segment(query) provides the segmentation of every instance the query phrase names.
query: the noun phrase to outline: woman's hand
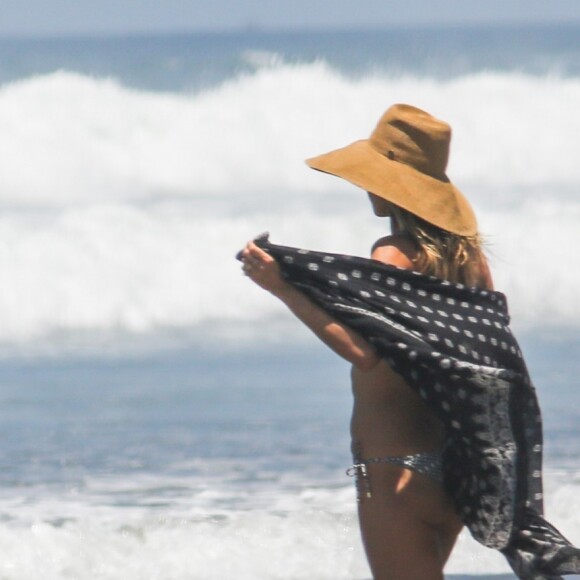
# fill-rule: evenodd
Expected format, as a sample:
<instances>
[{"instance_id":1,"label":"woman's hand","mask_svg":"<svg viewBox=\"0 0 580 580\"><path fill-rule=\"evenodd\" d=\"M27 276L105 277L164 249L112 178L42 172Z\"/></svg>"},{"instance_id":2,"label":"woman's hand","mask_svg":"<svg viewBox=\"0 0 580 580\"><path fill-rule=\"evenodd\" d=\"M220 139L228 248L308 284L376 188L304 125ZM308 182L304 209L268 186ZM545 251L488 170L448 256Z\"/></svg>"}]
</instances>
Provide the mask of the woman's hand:
<instances>
[{"instance_id":1,"label":"woman's hand","mask_svg":"<svg viewBox=\"0 0 580 580\"><path fill-rule=\"evenodd\" d=\"M240 257L243 262L242 271L254 282L281 300L295 316L309 328L326 344L338 354L356 366L365 371L374 368L380 360L373 348L357 333L337 321L315 304L300 291L292 286L282 277L280 267L273 257L261 249L253 242L249 242L241 253Z\"/></svg>"},{"instance_id":2,"label":"woman's hand","mask_svg":"<svg viewBox=\"0 0 580 580\"><path fill-rule=\"evenodd\" d=\"M289 287L288 283L283 279L279 266L274 258L257 246L254 242L249 241L242 252L241 257L243 264L242 269L245 275L261 287L277 296Z\"/></svg>"}]
</instances>

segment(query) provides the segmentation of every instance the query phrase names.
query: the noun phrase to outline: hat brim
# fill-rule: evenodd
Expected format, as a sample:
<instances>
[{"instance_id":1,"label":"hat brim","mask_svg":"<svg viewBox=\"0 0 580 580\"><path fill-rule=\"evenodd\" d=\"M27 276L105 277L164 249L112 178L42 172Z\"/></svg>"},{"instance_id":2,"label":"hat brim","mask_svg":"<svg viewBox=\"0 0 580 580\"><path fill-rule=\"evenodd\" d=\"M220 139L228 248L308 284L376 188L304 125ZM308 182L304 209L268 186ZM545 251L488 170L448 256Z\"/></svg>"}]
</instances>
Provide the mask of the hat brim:
<instances>
[{"instance_id":1,"label":"hat brim","mask_svg":"<svg viewBox=\"0 0 580 580\"><path fill-rule=\"evenodd\" d=\"M306 160L308 166L319 171L340 177L359 187L388 201L447 231L463 236L472 236L477 234L477 223L474 212L466 198L446 177L440 179L421 172L408 165L388 158L374 149L368 140L360 140L340 149Z\"/></svg>"}]
</instances>

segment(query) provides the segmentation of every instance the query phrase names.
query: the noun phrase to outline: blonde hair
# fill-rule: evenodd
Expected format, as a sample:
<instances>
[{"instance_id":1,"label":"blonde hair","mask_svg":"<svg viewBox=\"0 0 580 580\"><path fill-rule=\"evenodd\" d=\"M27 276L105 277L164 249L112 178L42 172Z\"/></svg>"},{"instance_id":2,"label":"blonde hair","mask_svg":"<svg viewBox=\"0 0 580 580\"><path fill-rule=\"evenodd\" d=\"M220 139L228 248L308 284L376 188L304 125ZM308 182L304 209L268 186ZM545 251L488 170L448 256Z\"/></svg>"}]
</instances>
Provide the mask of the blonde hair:
<instances>
[{"instance_id":1,"label":"blonde hair","mask_svg":"<svg viewBox=\"0 0 580 580\"><path fill-rule=\"evenodd\" d=\"M412 240L417 250L417 255L412 259L417 271L453 282L473 286L489 288L490 283L489 279L487 261L484 253L482 240L479 234L472 236L462 236L449 232L431 224L409 212L397 206L392 206L391 211L399 232L407 234Z\"/></svg>"}]
</instances>

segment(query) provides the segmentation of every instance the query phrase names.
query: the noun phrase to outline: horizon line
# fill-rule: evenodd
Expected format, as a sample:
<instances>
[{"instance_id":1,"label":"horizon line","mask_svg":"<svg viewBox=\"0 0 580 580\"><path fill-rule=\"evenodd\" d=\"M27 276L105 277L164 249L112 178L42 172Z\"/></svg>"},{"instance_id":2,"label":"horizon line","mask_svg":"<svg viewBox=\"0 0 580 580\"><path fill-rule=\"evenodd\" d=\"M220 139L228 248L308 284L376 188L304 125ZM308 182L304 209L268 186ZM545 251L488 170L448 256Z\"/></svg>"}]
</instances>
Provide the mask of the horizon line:
<instances>
[{"instance_id":1,"label":"horizon line","mask_svg":"<svg viewBox=\"0 0 580 580\"><path fill-rule=\"evenodd\" d=\"M209 36L255 34L267 35L316 33L320 34L395 31L431 31L489 29L529 29L574 28L580 27L580 18L576 20L555 19L551 20L509 20L449 21L433 23L427 22L414 22L391 24L350 26L344 25L329 26L315 25L286 26L264 25L251 23L227 27L169 28L139 28L122 30L48 31L28 31L12 32L0 31L0 40L91 40L125 38L185 36Z\"/></svg>"}]
</instances>

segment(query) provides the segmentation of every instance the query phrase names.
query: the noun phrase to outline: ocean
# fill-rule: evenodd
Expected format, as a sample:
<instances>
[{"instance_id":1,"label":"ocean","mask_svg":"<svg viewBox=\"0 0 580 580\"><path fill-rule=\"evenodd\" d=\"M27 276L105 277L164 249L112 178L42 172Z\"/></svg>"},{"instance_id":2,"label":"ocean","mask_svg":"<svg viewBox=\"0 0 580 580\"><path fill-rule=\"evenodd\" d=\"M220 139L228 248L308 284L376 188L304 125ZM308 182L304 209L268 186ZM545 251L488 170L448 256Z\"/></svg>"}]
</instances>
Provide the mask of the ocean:
<instances>
[{"instance_id":1,"label":"ocean","mask_svg":"<svg viewBox=\"0 0 580 580\"><path fill-rule=\"evenodd\" d=\"M372 215L365 195L344 182L306 169L304 159L368 135L382 112L393 102L410 102L451 123L454 131L449 177L472 199L484 235L497 288L508 294L512 321L537 387L544 414L546 511L550 521L580 546L580 300L576 249L580 244L580 168L577 142L580 131L580 26L551 26L271 32L257 30L166 36L24 39L0 38L0 321L0 579L5 580L369 580L370 574L359 539L352 482L344 473L350 462L348 426L351 398L347 364L325 349L272 298L245 280L234 257L245 241L266 230L277 243L364 256L389 226ZM448 580L513 578L503 558L462 534L446 570Z\"/></svg>"}]
</instances>

